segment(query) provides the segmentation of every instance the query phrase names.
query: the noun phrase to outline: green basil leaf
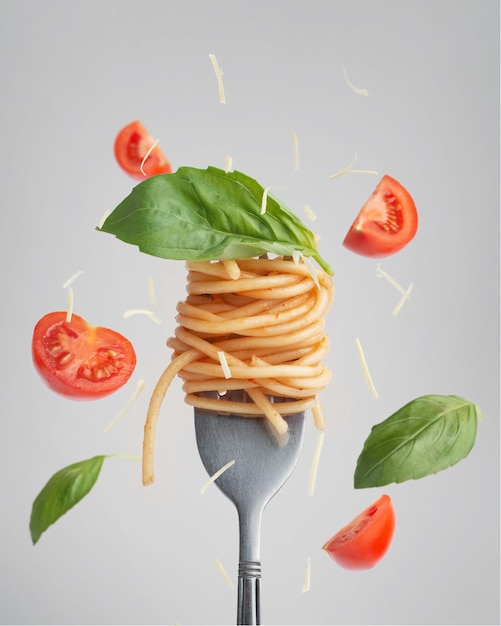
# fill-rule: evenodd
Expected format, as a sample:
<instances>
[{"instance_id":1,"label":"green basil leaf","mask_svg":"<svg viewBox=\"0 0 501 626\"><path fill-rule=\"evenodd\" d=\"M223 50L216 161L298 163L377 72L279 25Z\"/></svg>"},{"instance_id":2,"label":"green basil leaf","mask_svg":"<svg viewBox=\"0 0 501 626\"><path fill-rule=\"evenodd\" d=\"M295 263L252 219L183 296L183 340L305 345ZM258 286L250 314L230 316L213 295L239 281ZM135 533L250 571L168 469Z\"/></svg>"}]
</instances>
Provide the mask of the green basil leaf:
<instances>
[{"instance_id":1,"label":"green basil leaf","mask_svg":"<svg viewBox=\"0 0 501 626\"><path fill-rule=\"evenodd\" d=\"M30 520L30 531L33 544L36 544L42 534L63 515L67 512L89 493L97 480L106 456L101 455L79 462L70 465L58 471L52 476L33 502Z\"/></svg>"},{"instance_id":2,"label":"green basil leaf","mask_svg":"<svg viewBox=\"0 0 501 626\"><path fill-rule=\"evenodd\" d=\"M294 213L270 194L266 195L266 212L260 213L265 190L257 181L238 171L227 172L214 167L203 169L180 167L176 172L150 177L138 184L107 218L98 230L112 234L124 242L138 246L142 252L161 258L183 260L211 260L256 257L268 252L279 255L291 255L296 251L315 259L324 270L332 275L332 269L322 258L318 252L313 234Z\"/></svg>"},{"instance_id":3,"label":"green basil leaf","mask_svg":"<svg viewBox=\"0 0 501 626\"><path fill-rule=\"evenodd\" d=\"M474 404L459 396L427 395L411 401L385 420L372 428L357 462L354 478L355 488L379 487L393 482L398 483L411 479L418 479L438 472L454 465L468 455L474 445L477 429L477 422L481 417L480 409Z\"/></svg>"}]
</instances>

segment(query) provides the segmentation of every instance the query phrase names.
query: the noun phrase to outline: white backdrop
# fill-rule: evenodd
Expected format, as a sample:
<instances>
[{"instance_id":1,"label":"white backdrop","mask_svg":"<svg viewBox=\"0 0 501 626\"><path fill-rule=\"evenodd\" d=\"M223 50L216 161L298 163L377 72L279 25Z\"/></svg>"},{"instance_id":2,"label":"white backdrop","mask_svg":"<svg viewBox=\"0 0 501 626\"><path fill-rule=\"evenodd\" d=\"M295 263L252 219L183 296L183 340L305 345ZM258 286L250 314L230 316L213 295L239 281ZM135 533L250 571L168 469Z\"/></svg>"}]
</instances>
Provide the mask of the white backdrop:
<instances>
[{"instance_id":1,"label":"white backdrop","mask_svg":"<svg viewBox=\"0 0 501 626\"><path fill-rule=\"evenodd\" d=\"M329 424L313 498L307 494L308 474L318 435L310 421L299 467L265 512L262 543L264 624L499 624L499 3L491 0L273 1L25 1L0 0L0 22L2 219L0 228L2 273L2 406L0 426L0 622L8 624L234 624L236 597L213 565L217 557L234 579L237 559L237 519L231 504L215 488L199 495L206 476L196 451L191 408L184 404L179 380L170 389L159 426L155 485L141 487L139 463L125 459L107 459L94 490L32 546L28 529L31 502L50 476L63 466L102 453L140 454L144 419L150 391L171 355L164 344L175 325L175 304L184 297L184 264L151 258L94 229L104 211L115 207L135 184L115 164L111 146L119 127L140 118L163 147L174 166L223 166L229 154L235 167L270 187L302 217L305 203L319 216L312 228L322 233L320 249L335 269L336 296L326 324L333 344L327 360L334 377L322 400ZM455 467L423 480L359 491L353 488L354 465L370 429L412 398L428 393L459 394L481 406L484 416L472 454ZM112 396L94 403L78 403L53 395L40 381L30 361L31 330L42 314L67 307L64 281L79 269L85 273L74 283L75 311L92 323L112 327L133 340L139 363L130 384ZM401 295L383 278L376 277L376 262L343 249L342 240L357 212L385 172L400 180L414 196L420 216L419 234L406 249L380 263L402 285L414 284L412 296L396 317L390 313ZM371 571L351 573L340 568L320 549L325 540L384 492L392 495L397 515L396 535L387 556ZM149 306L148 277L154 280L162 325L142 316L123 319L125 309ZM375 401L365 384L353 342L361 340L380 398ZM141 397L106 436L101 431L128 401L140 377L147 383ZM209 54L215 54L223 70L227 104L220 104ZM357 167L379 172L328 178L351 162L358 155ZM301 593L308 555L312 563L311 591ZM295 172L291 129L299 139L300 168ZM368 96L357 94L343 77L343 66L353 85L367 90Z\"/></svg>"}]
</instances>

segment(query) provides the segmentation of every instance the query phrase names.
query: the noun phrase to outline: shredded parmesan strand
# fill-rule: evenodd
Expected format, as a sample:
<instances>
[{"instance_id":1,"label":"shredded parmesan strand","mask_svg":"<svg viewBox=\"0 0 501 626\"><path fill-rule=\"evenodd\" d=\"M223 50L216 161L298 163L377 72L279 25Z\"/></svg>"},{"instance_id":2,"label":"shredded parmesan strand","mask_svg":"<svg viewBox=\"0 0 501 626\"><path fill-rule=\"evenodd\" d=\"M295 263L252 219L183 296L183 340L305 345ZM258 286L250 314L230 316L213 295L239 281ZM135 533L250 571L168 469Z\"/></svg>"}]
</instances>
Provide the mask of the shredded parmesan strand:
<instances>
[{"instance_id":1,"label":"shredded parmesan strand","mask_svg":"<svg viewBox=\"0 0 501 626\"><path fill-rule=\"evenodd\" d=\"M294 130L291 130L291 134L293 142L294 156L294 170L299 170L299 148L298 139L296 134Z\"/></svg>"},{"instance_id":2,"label":"shredded parmesan strand","mask_svg":"<svg viewBox=\"0 0 501 626\"><path fill-rule=\"evenodd\" d=\"M378 172L375 170L355 169L351 169L346 173L357 173L374 175L378 175Z\"/></svg>"},{"instance_id":3,"label":"shredded parmesan strand","mask_svg":"<svg viewBox=\"0 0 501 626\"><path fill-rule=\"evenodd\" d=\"M111 212L110 210L105 210L101 218L98 223L98 229L101 229L108 216L112 213Z\"/></svg>"},{"instance_id":4,"label":"shredded parmesan strand","mask_svg":"<svg viewBox=\"0 0 501 626\"><path fill-rule=\"evenodd\" d=\"M160 325L161 321L157 316L155 312L147 309L142 309L138 308L136 309L131 309L127 310L123 313L123 317L127 319L132 316L138 314L143 314L145 315Z\"/></svg>"},{"instance_id":5,"label":"shredded parmesan strand","mask_svg":"<svg viewBox=\"0 0 501 626\"><path fill-rule=\"evenodd\" d=\"M261 212L260 210L261 215L265 214L266 212L267 203L268 191L269 191L271 187L266 187L268 188L265 188L262 196L261 207Z\"/></svg>"},{"instance_id":6,"label":"shredded parmesan strand","mask_svg":"<svg viewBox=\"0 0 501 626\"><path fill-rule=\"evenodd\" d=\"M142 174L146 177L147 175L145 171L144 170L144 165L146 161L156 147L159 143L160 139L156 139L149 149L148 150L143 158L140 166L140 170Z\"/></svg>"},{"instance_id":7,"label":"shredded parmesan strand","mask_svg":"<svg viewBox=\"0 0 501 626\"><path fill-rule=\"evenodd\" d=\"M228 155L226 158L225 167L225 172L227 173L231 171L233 166L233 161L232 157Z\"/></svg>"},{"instance_id":8,"label":"shredded parmesan strand","mask_svg":"<svg viewBox=\"0 0 501 626\"><path fill-rule=\"evenodd\" d=\"M224 87L222 76L223 74L222 70L220 67L214 54L209 54L210 59L216 76L218 86L219 98L219 102L223 104L226 103Z\"/></svg>"},{"instance_id":9,"label":"shredded parmesan strand","mask_svg":"<svg viewBox=\"0 0 501 626\"><path fill-rule=\"evenodd\" d=\"M103 434L107 434L118 422L121 418L130 408L146 384L142 378L138 382L135 390L128 402L123 408L111 421L103 430Z\"/></svg>"},{"instance_id":10,"label":"shredded parmesan strand","mask_svg":"<svg viewBox=\"0 0 501 626\"><path fill-rule=\"evenodd\" d=\"M304 211L311 221L315 221L317 219L317 215L314 212L309 205L304 205Z\"/></svg>"},{"instance_id":11,"label":"shredded parmesan strand","mask_svg":"<svg viewBox=\"0 0 501 626\"><path fill-rule=\"evenodd\" d=\"M231 589L235 589L233 583L228 575L221 562L217 558L213 560L215 564L222 576L225 581Z\"/></svg>"},{"instance_id":12,"label":"shredded parmesan strand","mask_svg":"<svg viewBox=\"0 0 501 626\"><path fill-rule=\"evenodd\" d=\"M221 475L235 464L235 460L233 459L227 463L223 466L211 476L207 482L202 486L201 491L202 495L207 490L209 486L215 482Z\"/></svg>"},{"instance_id":13,"label":"shredded parmesan strand","mask_svg":"<svg viewBox=\"0 0 501 626\"><path fill-rule=\"evenodd\" d=\"M315 267L311 261L310 258L306 257L301 253L300 254L301 258L303 261L307 269L317 288L320 289L320 284L317 272Z\"/></svg>"},{"instance_id":14,"label":"shredded parmesan strand","mask_svg":"<svg viewBox=\"0 0 501 626\"><path fill-rule=\"evenodd\" d=\"M343 71L344 77L347 83L353 91L359 95L365 96L369 95L367 90L365 89L361 89L357 87L354 86L349 79L347 73L346 69L343 65Z\"/></svg>"},{"instance_id":15,"label":"shredded parmesan strand","mask_svg":"<svg viewBox=\"0 0 501 626\"><path fill-rule=\"evenodd\" d=\"M304 593L309 591L310 590L311 580L311 557L308 556L306 560L306 568L304 584L303 583L302 592Z\"/></svg>"},{"instance_id":16,"label":"shredded parmesan strand","mask_svg":"<svg viewBox=\"0 0 501 626\"><path fill-rule=\"evenodd\" d=\"M412 290L413 286L413 283L411 283L408 288L403 294L400 300L395 307L392 312L392 315L395 316L397 315L404 304L406 300L410 298L410 294Z\"/></svg>"},{"instance_id":17,"label":"shredded parmesan strand","mask_svg":"<svg viewBox=\"0 0 501 626\"><path fill-rule=\"evenodd\" d=\"M372 378L369 371L368 367L361 344L358 336L355 340L356 347L358 352L360 361L365 379L373 397L377 399L379 396L374 385Z\"/></svg>"},{"instance_id":18,"label":"shredded parmesan strand","mask_svg":"<svg viewBox=\"0 0 501 626\"><path fill-rule=\"evenodd\" d=\"M352 167L358 159L358 155L355 153L353 160L351 161L349 165L344 168L336 173L329 176L329 178L333 179L338 177L350 171Z\"/></svg>"},{"instance_id":19,"label":"shredded parmesan strand","mask_svg":"<svg viewBox=\"0 0 501 626\"><path fill-rule=\"evenodd\" d=\"M407 291L391 276L386 272L382 270L380 264L378 264L376 271L377 276L379 277L383 277L403 295L407 294Z\"/></svg>"},{"instance_id":20,"label":"shredded parmesan strand","mask_svg":"<svg viewBox=\"0 0 501 626\"><path fill-rule=\"evenodd\" d=\"M231 374L230 368L229 368L225 353L222 351L218 351L218 357L221 364L221 365L225 379L229 379L232 377Z\"/></svg>"},{"instance_id":21,"label":"shredded parmesan strand","mask_svg":"<svg viewBox=\"0 0 501 626\"><path fill-rule=\"evenodd\" d=\"M324 440L325 433L321 431L318 435L316 449L312 461L310 469L308 492L310 496L314 496L316 478L317 474L320 457Z\"/></svg>"},{"instance_id":22,"label":"shredded parmesan strand","mask_svg":"<svg viewBox=\"0 0 501 626\"><path fill-rule=\"evenodd\" d=\"M79 277L84 273L82 270L79 270L64 282L63 286L63 290L64 289L68 287Z\"/></svg>"},{"instance_id":23,"label":"shredded parmesan strand","mask_svg":"<svg viewBox=\"0 0 501 626\"><path fill-rule=\"evenodd\" d=\"M156 301L154 285L153 279L150 276L148 279L148 287L150 303L152 308L152 311L156 312L157 308Z\"/></svg>"},{"instance_id":24,"label":"shredded parmesan strand","mask_svg":"<svg viewBox=\"0 0 501 626\"><path fill-rule=\"evenodd\" d=\"M70 285L68 288L67 286L68 299L68 303L66 317L66 322L69 323L71 322L73 312L74 294L73 289Z\"/></svg>"}]
</instances>

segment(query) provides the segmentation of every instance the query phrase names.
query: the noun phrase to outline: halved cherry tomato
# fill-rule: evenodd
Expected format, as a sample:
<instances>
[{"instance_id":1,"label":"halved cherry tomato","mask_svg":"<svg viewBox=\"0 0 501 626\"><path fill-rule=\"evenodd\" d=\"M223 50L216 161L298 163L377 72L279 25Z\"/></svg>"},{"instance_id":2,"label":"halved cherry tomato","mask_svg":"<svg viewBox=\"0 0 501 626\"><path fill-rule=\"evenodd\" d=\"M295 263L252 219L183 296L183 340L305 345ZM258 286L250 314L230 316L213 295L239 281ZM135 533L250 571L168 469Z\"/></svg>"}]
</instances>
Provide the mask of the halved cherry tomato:
<instances>
[{"instance_id":1,"label":"halved cherry tomato","mask_svg":"<svg viewBox=\"0 0 501 626\"><path fill-rule=\"evenodd\" d=\"M356 570L372 568L387 552L393 536L395 525L395 514L391 499L388 495L382 495L380 498L344 527L329 540L322 547L338 564L347 569Z\"/></svg>"},{"instance_id":2,"label":"halved cherry tomato","mask_svg":"<svg viewBox=\"0 0 501 626\"><path fill-rule=\"evenodd\" d=\"M32 341L32 357L36 369L46 384L55 392L74 399L88 400L100 398L110 394L124 385L133 373L136 363L136 357L132 344L122 335L110 329L90 326L83 318L73 314L70 323L66 321L66 312L52 312L41 318L35 326Z\"/></svg>"},{"instance_id":3,"label":"halved cherry tomato","mask_svg":"<svg viewBox=\"0 0 501 626\"><path fill-rule=\"evenodd\" d=\"M141 180L154 175L171 172L171 166L161 148L157 145L152 149L155 143L146 129L140 121L134 121L120 130L115 140L114 147L114 151L116 159L121 168L128 174L134 178ZM151 148L151 153L147 153Z\"/></svg>"},{"instance_id":4,"label":"halved cherry tomato","mask_svg":"<svg viewBox=\"0 0 501 626\"><path fill-rule=\"evenodd\" d=\"M400 250L410 242L416 233L418 224L418 215L413 199L405 188L398 181L385 174L368 200L363 206L344 239L343 245L354 252L369 257L382 257L390 255Z\"/></svg>"}]
</instances>

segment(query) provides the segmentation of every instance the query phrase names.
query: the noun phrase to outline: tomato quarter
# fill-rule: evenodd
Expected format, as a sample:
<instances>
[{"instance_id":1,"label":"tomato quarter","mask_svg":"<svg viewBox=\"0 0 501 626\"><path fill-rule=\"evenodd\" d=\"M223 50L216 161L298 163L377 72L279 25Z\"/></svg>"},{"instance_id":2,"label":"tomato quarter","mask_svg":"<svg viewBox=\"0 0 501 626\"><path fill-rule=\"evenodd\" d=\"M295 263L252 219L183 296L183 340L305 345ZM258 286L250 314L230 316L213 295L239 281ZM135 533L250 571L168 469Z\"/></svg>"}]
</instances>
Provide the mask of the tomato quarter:
<instances>
[{"instance_id":1,"label":"tomato quarter","mask_svg":"<svg viewBox=\"0 0 501 626\"><path fill-rule=\"evenodd\" d=\"M114 151L116 159L121 168L128 174L134 178L142 180L151 176L171 172L171 166L161 148L157 145L141 122L139 121L134 121L120 130L115 140Z\"/></svg>"},{"instance_id":2,"label":"tomato quarter","mask_svg":"<svg viewBox=\"0 0 501 626\"><path fill-rule=\"evenodd\" d=\"M34 366L46 384L57 393L75 399L87 400L96 399L110 394L122 387L129 379L135 369L136 357L132 344L122 335L110 329L90 326L83 318L73 314L70 322L66 322L66 312L54 312L46 315L35 325L32 341L32 354Z\"/></svg>"},{"instance_id":3,"label":"tomato quarter","mask_svg":"<svg viewBox=\"0 0 501 626\"><path fill-rule=\"evenodd\" d=\"M382 495L380 498L344 527L321 547L339 564L346 569L357 570L372 568L386 553L392 540L395 526L395 515L392 501L388 495Z\"/></svg>"},{"instance_id":4,"label":"tomato quarter","mask_svg":"<svg viewBox=\"0 0 501 626\"><path fill-rule=\"evenodd\" d=\"M410 242L416 233L418 224L418 215L413 199L405 188L397 181L386 174L381 180L370 197L364 205L349 230L343 242L344 246L356 253L370 257L384 257L395 253L400 250Z\"/></svg>"}]
</instances>

